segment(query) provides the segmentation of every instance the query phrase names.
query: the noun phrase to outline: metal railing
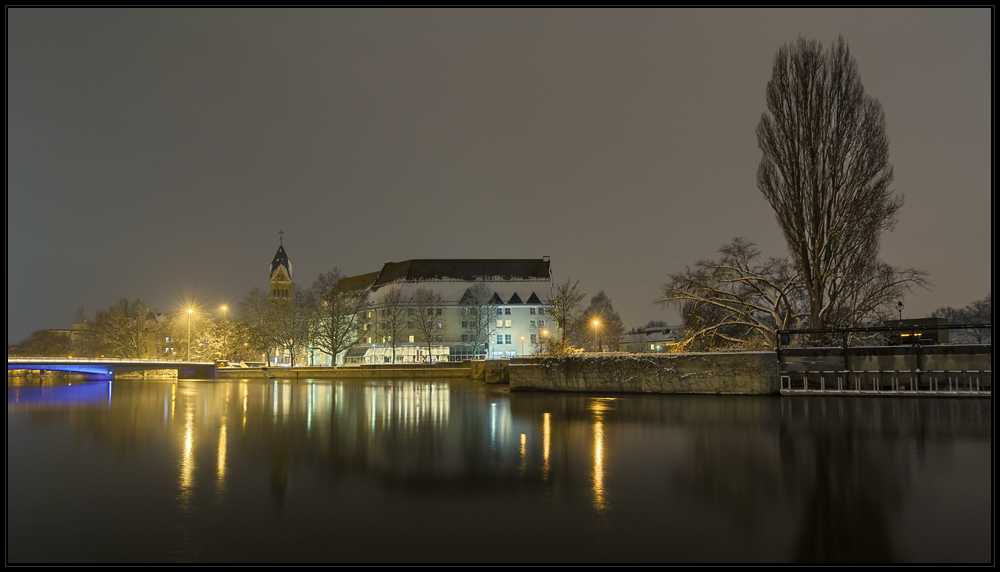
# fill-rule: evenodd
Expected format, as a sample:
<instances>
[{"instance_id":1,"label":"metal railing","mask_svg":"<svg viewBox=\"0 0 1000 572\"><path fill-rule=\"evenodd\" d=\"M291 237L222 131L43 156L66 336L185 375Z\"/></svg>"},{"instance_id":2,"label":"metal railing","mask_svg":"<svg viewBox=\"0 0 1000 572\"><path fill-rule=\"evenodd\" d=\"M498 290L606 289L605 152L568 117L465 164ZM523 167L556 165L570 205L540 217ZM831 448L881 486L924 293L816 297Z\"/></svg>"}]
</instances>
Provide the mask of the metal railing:
<instances>
[{"instance_id":1,"label":"metal railing","mask_svg":"<svg viewBox=\"0 0 1000 572\"><path fill-rule=\"evenodd\" d=\"M925 331L964 329L992 329L991 324L962 324L958 325L895 326L858 328L791 330L779 331L777 353L779 364L781 394L917 395L991 397L992 383L992 344L970 345L939 345L921 335ZM884 333L909 333L908 343L890 346L872 345L850 344L852 335L880 336L884 344ZM809 335L828 340L839 338L842 343L839 347L789 347L792 335ZM897 340L907 339L901 336Z\"/></svg>"},{"instance_id":2,"label":"metal railing","mask_svg":"<svg viewBox=\"0 0 1000 572\"><path fill-rule=\"evenodd\" d=\"M841 394L870 395L925 395L948 396L991 396L992 370L939 370L925 371L913 370L837 371L819 371L797 372L790 374L783 372L780 377L782 394Z\"/></svg>"}]
</instances>

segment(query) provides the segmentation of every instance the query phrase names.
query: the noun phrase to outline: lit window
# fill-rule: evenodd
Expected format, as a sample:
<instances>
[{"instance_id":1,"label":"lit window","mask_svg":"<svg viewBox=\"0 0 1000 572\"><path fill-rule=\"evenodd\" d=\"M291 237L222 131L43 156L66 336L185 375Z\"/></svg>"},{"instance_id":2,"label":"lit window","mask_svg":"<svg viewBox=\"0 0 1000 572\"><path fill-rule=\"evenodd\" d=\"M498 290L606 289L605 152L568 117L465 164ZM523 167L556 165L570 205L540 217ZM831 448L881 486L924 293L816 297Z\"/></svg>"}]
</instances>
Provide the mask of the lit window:
<instances>
[{"instance_id":1,"label":"lit window","mask_svg":"<svg viewBox=\"0 0 1000 572\"><path fill-rule=\"evenodd\" d=\"M411 343L415 342L415 336L413 335L409 335L409 337L408 341Z\"/></svg>"},{"instance_id":2,"label":"lit window","mask_svg":"<svg viewBox=\"0 0 1000 572\"><path fill-rule=\"evenodd\" d=\"M509 328L512 327L511 324L511 320L506 320L505 323L505 327Z\"/></svg>"},{"instance_id":3,"label":"lit window","mask_svg":"<svg viewBox=\"0 0 1000 572\"><path fill-rule=\"evenodd\" d=\"M503 320L497 320L497 328L502 328L503 326Z\"/></svg>"}]
</instances>

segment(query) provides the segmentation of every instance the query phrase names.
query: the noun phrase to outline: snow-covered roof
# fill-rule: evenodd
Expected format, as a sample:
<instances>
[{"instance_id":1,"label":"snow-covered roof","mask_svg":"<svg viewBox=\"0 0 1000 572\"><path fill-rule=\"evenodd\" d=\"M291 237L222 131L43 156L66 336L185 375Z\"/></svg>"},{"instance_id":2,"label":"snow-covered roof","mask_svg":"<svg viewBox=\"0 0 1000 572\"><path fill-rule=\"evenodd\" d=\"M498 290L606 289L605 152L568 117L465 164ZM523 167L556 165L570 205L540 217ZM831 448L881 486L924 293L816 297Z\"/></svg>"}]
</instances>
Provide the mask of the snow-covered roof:
<instances>
[{"instance_id":1,"label":"snow-covered roof","mask_svg":"<svg viewBox=\"0 0 1000 572\"><path fill-rule=\"evenodd\" d=\"M502 305L528 303L539 304L550 295L550 262L546 259L416 259L397 263L386 263L380 272L361 275L345 279L358 287L370 284L371 294L370 301L377 306L391 289L386 286L399 287L402 300L408 302L413 300L417 289L427 289L441 296L442 305L458 305L473 284L480 281L487 283Z\"/></svg>"},{"instance_id":2,"label":"snow-covered roof","mask_svg":"<svg viewBox=\"0 0 1000 572\"><path fill-rule=\"evenodd\" d=\"M291 265L288 259L287 254L282 246L279 245L279 247L270 265L270 277L273 278L275 273L280 266L284 267L290 279L292 275Z\"/></svg>"}]
</instances>

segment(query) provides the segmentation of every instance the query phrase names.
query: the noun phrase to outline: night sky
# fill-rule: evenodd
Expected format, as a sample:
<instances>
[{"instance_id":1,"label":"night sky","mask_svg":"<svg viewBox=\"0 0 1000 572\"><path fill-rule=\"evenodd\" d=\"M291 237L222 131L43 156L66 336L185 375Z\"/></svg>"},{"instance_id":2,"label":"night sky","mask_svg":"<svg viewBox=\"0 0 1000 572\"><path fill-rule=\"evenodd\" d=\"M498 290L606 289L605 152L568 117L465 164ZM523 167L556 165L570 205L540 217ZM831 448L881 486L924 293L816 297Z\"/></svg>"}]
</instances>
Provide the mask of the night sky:
<instances>
[{"instance_id":1,"label":"night sky","mask_svg":"<svg viewBox=\"0 0 1000 572\"><path fill-rule=\"evenodd\" d=\"M934 287L906 296L903 317L924 317L940 306L964 306L992 291L991 9L806 9L354 10L340 9L7 9L7 343L16 343L38 328L67 328L81 305L91 316L124 296L168 312L195 298L208 310L239 301L253 286L265 287L281 229L296 281L304 287L333 266L350 275L377 271L385 262L419 258L551 258L555 282L576 277L589 297L604 288L629 329L655 318L678 324L679 313L653 303L669 273L679 272L738 235L755 242L768 257L788 254L772 210L755 184L760 152L755 135L776 50L801 35L829 46L841 34L848 43L867 92L880 100L886 114L896 191L906 196L896 230L882 239L882 258L895 265L925 269Z\"/></svg>"}]
</instances>

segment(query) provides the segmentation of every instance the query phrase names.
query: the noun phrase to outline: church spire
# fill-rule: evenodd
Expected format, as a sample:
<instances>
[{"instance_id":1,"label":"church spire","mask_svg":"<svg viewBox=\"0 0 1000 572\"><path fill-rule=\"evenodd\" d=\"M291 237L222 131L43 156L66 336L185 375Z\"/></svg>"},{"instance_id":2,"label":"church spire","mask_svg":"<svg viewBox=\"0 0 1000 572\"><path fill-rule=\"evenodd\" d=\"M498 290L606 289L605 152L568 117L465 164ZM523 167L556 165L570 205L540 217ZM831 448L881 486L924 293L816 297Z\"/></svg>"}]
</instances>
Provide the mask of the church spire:
<instances>
[{"instance_id":1,"label":"church spire","mask_svg":"<svg viewBox=\"0 0 1000 572\"><path fill-rule=\"evenodd\" d=\"M291 292L292 276L292 267L282 243L283 241L283 231L279 231L279 246L270 265L270 293L272 298L288 300Z\"/></svg>"}]
</instances>

